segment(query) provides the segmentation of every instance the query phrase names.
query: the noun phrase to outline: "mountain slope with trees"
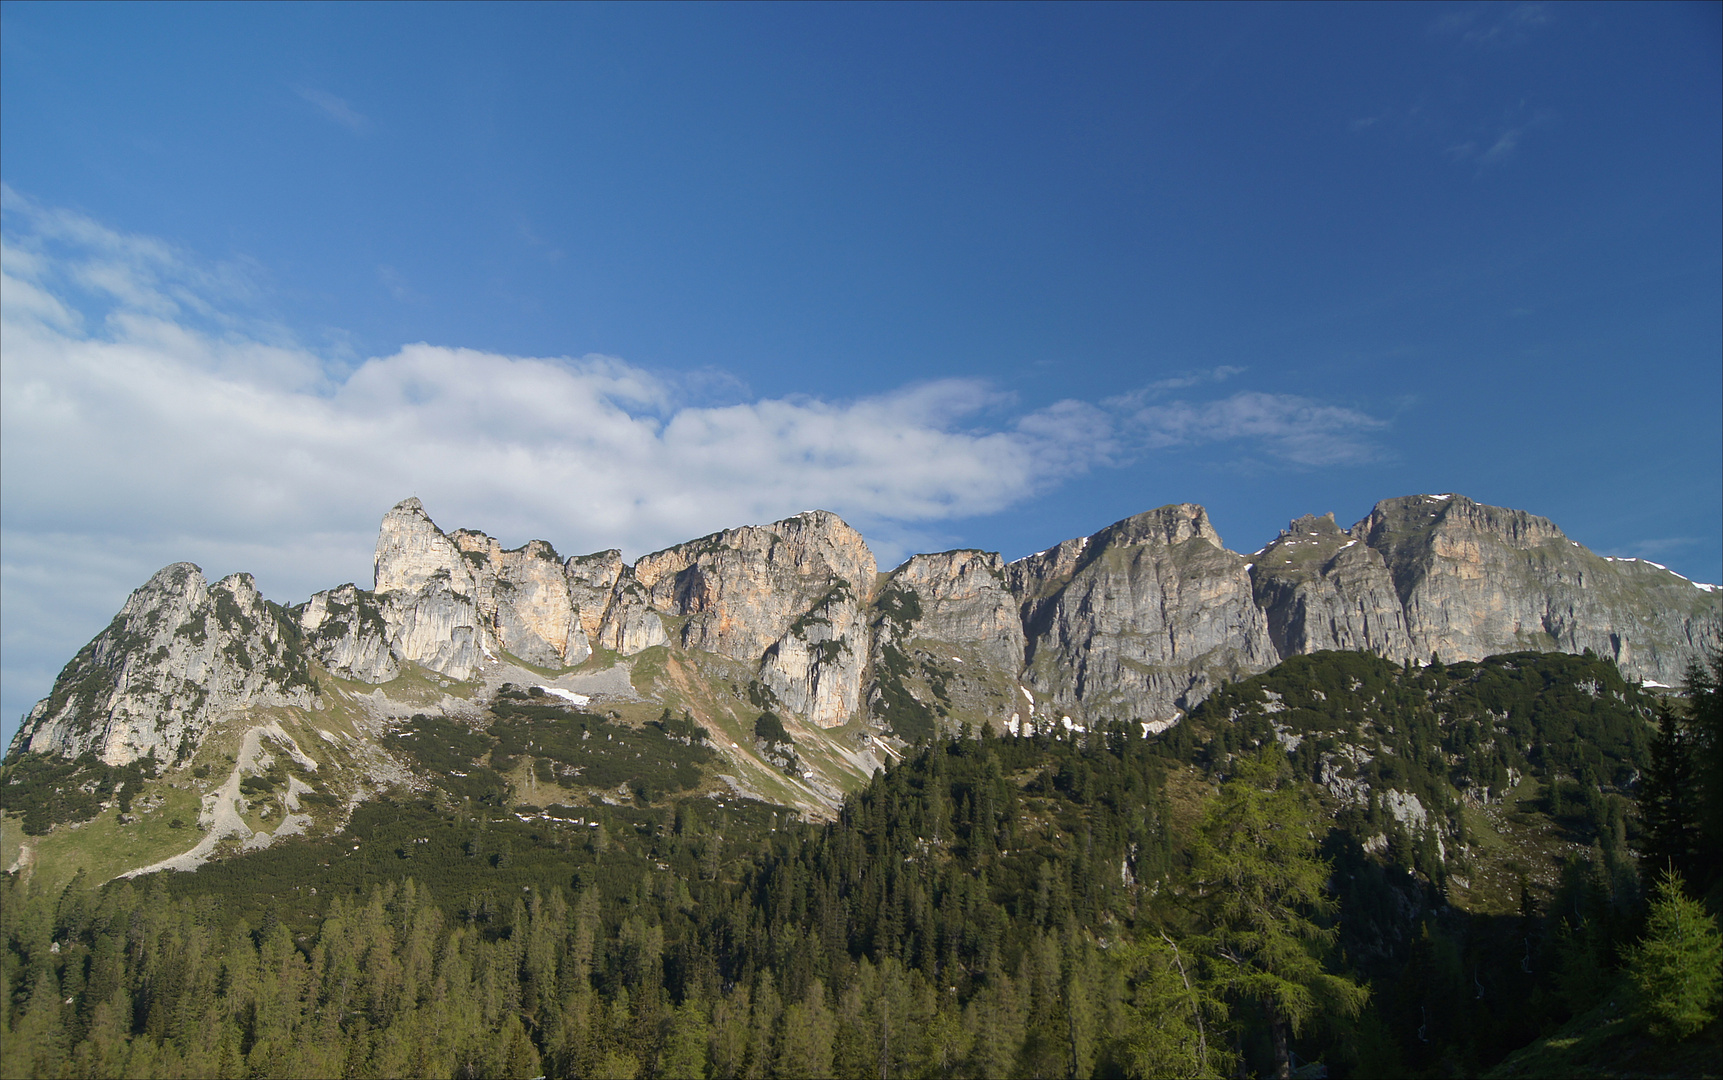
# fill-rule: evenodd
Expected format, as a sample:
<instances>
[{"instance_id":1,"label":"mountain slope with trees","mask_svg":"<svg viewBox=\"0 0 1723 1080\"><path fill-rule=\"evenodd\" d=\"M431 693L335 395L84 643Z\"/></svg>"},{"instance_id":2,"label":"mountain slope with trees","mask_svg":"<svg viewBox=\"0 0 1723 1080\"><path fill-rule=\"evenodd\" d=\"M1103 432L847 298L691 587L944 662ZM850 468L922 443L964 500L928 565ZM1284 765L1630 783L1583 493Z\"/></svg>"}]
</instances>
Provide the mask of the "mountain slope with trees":
<instances>
[{"instance_id":1,"label":"mountain slope with trees","mask_svg":"<svg viewBox=\"0 0 1723 1080\"><path fill-rule=\"evenodd\" d=\"M1419 668L1350 652L1308 656L1221 689L1183 724L1150 739L1135 725L1000 738L985 729L925 742L845 800L834 821L808 824L765 802L660 781L664 793L551 808L521 804L524 776L547 775L615 722L522 691L489 728L465 737L404 736L400 753L428 755L447 781L360 805L340 834L285 843L184 874L46 890L21 871L4 883L0 1032L9 1075L901 1076L1284 1075L1313 1060L1340 1076L1474 1074L1597 1006L1645 948L1633 776L1650 766L1658 703L1598 659L1535 653ZM658 736L699 743L667 716ZM1511 881L1506 901L1478 880Z\"/></svg>"}]
</instances>

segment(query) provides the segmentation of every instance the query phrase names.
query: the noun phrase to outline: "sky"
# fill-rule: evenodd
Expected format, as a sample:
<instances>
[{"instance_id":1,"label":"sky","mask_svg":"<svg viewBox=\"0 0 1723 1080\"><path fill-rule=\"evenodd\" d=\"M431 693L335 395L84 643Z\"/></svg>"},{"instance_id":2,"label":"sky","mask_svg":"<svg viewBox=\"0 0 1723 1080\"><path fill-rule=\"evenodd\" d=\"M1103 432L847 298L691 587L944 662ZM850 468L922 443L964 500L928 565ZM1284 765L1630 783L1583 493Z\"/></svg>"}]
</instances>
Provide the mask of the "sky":
<instances>
[{"instance_id":1,"label":"sky","mask_svg":"<svg viewBox=\"0 0 1723 1080\"><path fill-rule=\"evenodd\" d=\"M861 529L884 567L916 551L982 546L1012 559L1167 502L1201 502L1232 549L1252 552L1299 514L1332 512L1348 526L1384 497L1450 492L1543 515L1599 553L1650 558L1700 582L1723 579L1723 21L1718 4L1059 5L41 4L5 0L0 18L0 739L153 570L185 559L214 577L245 570L279 603L370 574L377 521L399 499L416 494L443 528L477 527L512 545L543 537L565 555L617 547L631 557L723 528L827 507Z\"/></svg>"}]
</instances>

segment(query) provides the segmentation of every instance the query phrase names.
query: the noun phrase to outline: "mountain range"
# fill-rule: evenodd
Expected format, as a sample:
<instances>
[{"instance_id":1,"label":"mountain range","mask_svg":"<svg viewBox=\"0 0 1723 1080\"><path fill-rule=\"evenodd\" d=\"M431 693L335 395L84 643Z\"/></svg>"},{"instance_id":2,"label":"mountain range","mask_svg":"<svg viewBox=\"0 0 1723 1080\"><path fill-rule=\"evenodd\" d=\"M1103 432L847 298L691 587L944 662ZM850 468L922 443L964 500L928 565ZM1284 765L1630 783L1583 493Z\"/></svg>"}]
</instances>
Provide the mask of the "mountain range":
<instances>
[{"instance_id":1,"label":"mountain range","mask_svg":"<svg viewBox=\"0 0 1723 1080\"><path fill-rule=\"evenodd\" d=\"M1016 732L1131 722L1147 733L1164 730L1225 684L1317 650L1367 651L1397 663L1474 660L1509 651L1592 652L1647 686L1675 685L1706 643L1723 637L1723 595L1648 561L1597 556L1543 518L1442 493L1387 499L1347 530L1330 515L1300 517L1254 554L1228 551L1200 505L1166 505L1012 562L976 549L917 555L882 573L861 534L825 510L713 534L626 562L618 550L565 558L540 539L511 550L481 531L439 529L416 498L397 503L381 520L371 589L345 584L287 608L264 599L247 573L210 582L189 562L165 567L135 591L110 625L75 656L23 723L8 752L97 757L109 766L189 760L210 733L243 716L260 723L301 722L332 740L331 717L362 742L409 716L478 720L481 706L510 683L585 706L686 717L730 760L737 790L819 812L918 739L984 725ZM781 726L788 743L756 733L762 714Z\"/></svg>"}]
</instances>

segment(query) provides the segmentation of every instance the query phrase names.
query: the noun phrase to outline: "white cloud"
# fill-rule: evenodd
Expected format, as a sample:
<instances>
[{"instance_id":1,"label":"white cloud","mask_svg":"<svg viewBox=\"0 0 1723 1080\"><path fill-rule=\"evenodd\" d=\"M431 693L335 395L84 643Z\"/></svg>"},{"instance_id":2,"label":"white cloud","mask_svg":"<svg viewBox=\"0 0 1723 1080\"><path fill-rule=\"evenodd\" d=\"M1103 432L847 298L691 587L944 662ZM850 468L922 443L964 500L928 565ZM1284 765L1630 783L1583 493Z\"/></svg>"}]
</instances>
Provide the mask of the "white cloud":
<instances>
[{"instance_id":1,"label":"white cloud","mask_svg":"<svg viewBox=\"0 0 1723 1080\"><path fill-rule=\"evenodd\" d=\"M293 88L298 96L315 107L328 118L357 134L361 134L369 128L370 124L369 120L357 111L345 100L333 94L313 88L300 86Z\"/></svg>"},{"instance_id":2,"label":"white cloud","mask_svg":"<svg viewBox=\"0 0 1723 1080\"><path fill-rule=\"evenodd\" d=\"M1433 21L1430 28L1435 35L1446 37L1457 37L1462 43L1475 48L1504 48L1521 44L1529 40L1533 32L1550 25L1555 21L1550 5L1542 3L1524 3L1515 5L1490 5L1473 9L1446 12Z\"/></svg>"},{"instance_id":3,"label":"white cloud","mask_svg":"<svg viewBox=\"0 0 1723 1080\"><path fill-rule=\"evenodd\" d=\"M405 278L392 266L385 264L377 267L377 275L379 280L394 299L403 303L418 303L425 299L408 285Z\"/></svg>"},{"instance_id":4,"label":"white cloud","mask_svg":"<svg viewBox=\"0 0 1723 1080\"><path fill-rule=\"evenodd\" d=\"M166 245L119 234L9 194L0 305L0 494L5 530L3 575L7 729L77 646L108 619L128 591L164 563L189 558L213 573L249 569L271 596L288 602L350 578L366 584L376 521L394 501L416 493L442 525L483 527L513 544L541 536L568 553L619 546L635 554L740 523L767 521L816 506L834 509L868 532L876 522L901 546L931 523L995 512L1083 468L1105 450L1108 428L1093 407L1069 402L1001 421L1011 401L976 380L938 380L852 401L769 397L719 407L685 403L678 383L611 357L529 358L417 343L344 370L219 306L236 293L221 274L198 271ZM880 550L887 563L906 550Z\"/></svg>"},{"instance_id":5,"label":"white cloud","mask_svg":"<svg viewBox=\"0 0 1723 1080\"><path fill-rule=\"evenodd\" d=\"M543 537L568 554L619 546L631 556L719 529L822 506L844 516L869 536L885 566L930 542L949 547L951 522L1002 510L1097 465L1121 462L1156 447L1245 438L1299 465L1347 463L1369 456L1360 432L1380 422L1303 399L1244 393L1217 403L1142 405L1148 394L1218 382L1244 370L1230 366L1165 381L1126 401L1063 401L1025 412L986 382L945 378L843 402L800 396L746 399L736 381L703 371L686 380L661 376L612 357L525 358L421 343L355 364L334 364L248 312L258 293L244 267L206 268L162 242L115 232L74 214L42 208L5 189L6 231L0 275L0 513L3 535L4 730L47 688L55 669L112 616L129 590L171 560L196 561L212 574L251 570L268 596L288 603L349 579L368 585L376 521L398 499L417 494L443 527L481 527L512 545ZM732 403L710 404L709 390L722 383Z\"/></svg>"}]
</instances>

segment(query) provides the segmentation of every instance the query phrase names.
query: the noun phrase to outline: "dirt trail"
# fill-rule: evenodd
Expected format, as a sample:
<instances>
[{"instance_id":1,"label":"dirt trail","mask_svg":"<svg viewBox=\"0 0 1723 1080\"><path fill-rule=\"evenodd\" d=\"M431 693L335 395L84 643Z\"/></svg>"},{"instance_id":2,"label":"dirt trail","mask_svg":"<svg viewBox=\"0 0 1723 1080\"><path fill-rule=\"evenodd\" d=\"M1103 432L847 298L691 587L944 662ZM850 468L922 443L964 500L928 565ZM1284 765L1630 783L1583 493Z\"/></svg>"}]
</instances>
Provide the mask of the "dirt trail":
<instances>
[{"instance_id":1,"label":"dirt trail","mask_svg":"<svg viewBox=\"0 0 1723 1080\"><path fill-rule=\"evenodd\" d=\"M119 877L130 878L165 870L192 871L208 861L218 844L228 836L240 836L245 850L264 848L276 838L300 833L310 820L307 815L289 814L273 833L260 830L254 833L241 817L238 807L242 799L240 784L247 772L256 772L256 760L262 749L262 736L267 734L275 737L289 756L314 771L317 763L307 757L277 723L252 727L246 731L233 769L222 787L204 797L198 823L208 830L196 846L185 852L146 866L123 873ZM298 790L290 779L289 790L289 810L296 809Z\"/></svg>"}]
</instances>

